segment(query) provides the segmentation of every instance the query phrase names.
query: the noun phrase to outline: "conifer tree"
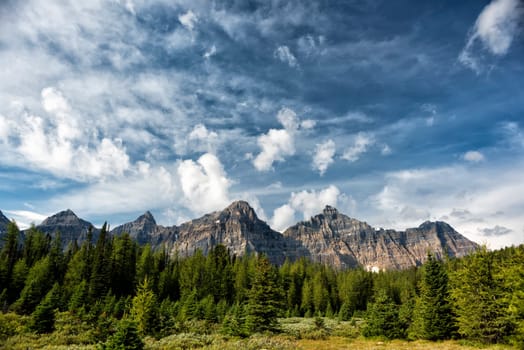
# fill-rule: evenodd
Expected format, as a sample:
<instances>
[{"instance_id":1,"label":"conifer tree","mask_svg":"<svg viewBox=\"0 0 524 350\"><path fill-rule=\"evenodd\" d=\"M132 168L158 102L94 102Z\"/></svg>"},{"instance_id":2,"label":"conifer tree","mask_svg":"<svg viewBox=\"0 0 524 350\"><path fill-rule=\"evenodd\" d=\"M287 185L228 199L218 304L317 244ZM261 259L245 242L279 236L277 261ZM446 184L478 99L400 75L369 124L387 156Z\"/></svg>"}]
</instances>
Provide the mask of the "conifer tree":
<instances>
[{"instance_id":1,"label":"conifer tree","mask_svg":"<svg viewBox=\"0 0 524 350\"><path fill-rule=\"evenodd\" d=\"M106 295L109 288L110 276L110 265L111 243L108 237L107 226L105 222L101 229L100 235L97 241L94 252L92 268L90 279L89 292L89 299L92 301L98 300Z\"/></svg>"},{"instance_id":2,"label":"conifer tree","mask_svg":"<svg viewBox=\"0 0 524 350\"><path fill-rule=\"evenodd\" d=\"M417 299L414 314L414 321L411 328L412 337L431 340L450 339L455 329L455 321L449 300L448 281L448 277L443 263L437 260L432 254L428 254L428 258L423 267L423 273L420 288L420 295Z\"/></svg>"},{"instance_id":3,"label":"conifer tree","mask_svg":"<svg viewBox=\"0 0 524 350\"><path fill-rule=\"evenodd\" d=\"M398 306L389 296L385 290L379 290L374 302L369 305L366 317L366 325L363 331L363 335L367 337L383 336L389 339L403 338L404 332L399 321L399 315Z\"/></svg>"},{"instance_id":4,"label":"conifer tree","mask_svg":"<svg viewBox=\"0 0 524 350\"><path fill-rule=\"evenodd\" d=\"M32 315L32 319L31 321L30 328L37 333L49 333L54 330L55 316L55 310L58 306L58 302L60 298L60 287L56 282L52 289L47 293L45 297L42 301L36 308Z\"/></svg>"},{"instance_id":5,"label":"conifer tree","mask_svg":"<svg viewBox=\"0 0 524 350\"><path fill-rule=\"evenodd\" d=\"M453 287L451 293L454 303L457 316L458 331L463 337L487 343L501 342L511 332L512 324L511 316L508 312L508 299L504 297L504 282L496 272L496 267L493 254L484 245L476 253L464 259L462 265L453 275Z\"/></svg>"},{"instance_id":6,"label":"conifer tree","mask_svg":"<svg viewBox=\"0 0 524 350\"><path fill-rule=\"evenodd\" d=\"M265 256L260 256L257 260L253 282L249 295L249 300L247 308L247 314L246 323L247 329L252 332L276 331L278 325L277 318L283 305L283 293L278 283L278 276L276 270Z\"/></svg>"},{"instance_id":7,"label":"conifer tree","mask_svg":"<svg viewBox=\"0 0 524 350\"><path fill-rule=\"evenodd\" d=\"M111 336L101 347L104 350L140 350L144 349L144 344L138 333L138 331L136 323L132 321L127 319L123 319L119 324L116 333Z\"/></svg>"},{"instance_id":8,"label":"conifer tree","mask_svg":"<svg viewBox=\"0 0 524 350\"><path fill-rule=\"evenodd\" d=\"M142 335L152 334L153 333L157 317L157 299L155 294L152 290L147 276L139 285L136 295L133 299L132 302L131 314L137 325L138 332Z\"/></svg>"}]
</instances>

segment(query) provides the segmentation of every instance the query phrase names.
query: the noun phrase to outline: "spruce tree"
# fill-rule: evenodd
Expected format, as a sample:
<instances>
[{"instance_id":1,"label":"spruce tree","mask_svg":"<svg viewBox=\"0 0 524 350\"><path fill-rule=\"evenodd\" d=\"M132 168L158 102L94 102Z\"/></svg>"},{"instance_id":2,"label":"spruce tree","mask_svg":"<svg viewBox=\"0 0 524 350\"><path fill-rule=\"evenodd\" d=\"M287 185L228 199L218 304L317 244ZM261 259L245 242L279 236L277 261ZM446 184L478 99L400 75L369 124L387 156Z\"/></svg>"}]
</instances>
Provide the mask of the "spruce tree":
<instances>
[{"instance_id":1,"label":"spruce tree","mask_svg":"<svg viewBox=\"0 0 524 350\"><path fill-rule=\"evenodd\" d=\"M503 276L497 275L493 254L484 245L476 253L464 259L461 266L452 276L453 287L451 292L457 316L458 332L466 338L487 343L495 343L503 341L505 337L509 335L513 327L511 315L508 311L508 300L505 296Z\"/></svg>"},{"instance_id":2,"label":"spruce tree","mask_svg":"<svg viewBox=\"0 0 524 350\"><path fill-rule=\"evenodd\" d=\"M414 314L414 320L410 332L412 337L432 340L438 340L451 338L455 329L455 321L451 306L449 302L448 279L447 273L442 262L436 260L432 254L428 254L428 258L423 267L423 273L420 285L420 294L416 302Z\"/></svg>"},{"instance_id":3,"label":"spruce tree","mask_svg":"<svg viewBox=\"0 0 524 350\"><path fill-rule=\"evenodd\" d=\"M367 337L373 337L380 336L391 339L403 338L404 332L399 320L399 309L397 304L390 298L385 290L380 290L374 302L369 305L366 317L366 325L363 330L363 335Z\"/></svg>"},{"instance_id":4,"label":"spruce tree","mask_svg":"<svg viewBox=\"0 0 524 350\"><path fill-rule=\"evenodd\" d=\"M138 331L136 323L128 319L124 319L119 322L118 328L115 334L112 335L101 347L101 349L106 350L140 350L144 349L144 344L138 333Z\"/></svg>"},{"instance_id":5,"label":"spruce tree","mask_svg":"<svg viewBox=\"0 0 524 350\"><path fill-rule=\"evenodd\" d=\"M249 295L246 323L247 329L252 332L276 331L278 325L277 318L283 305L283 292L278 283L278 277L276 269L272 266L267 257L261 255L257 260L253 282Z\"/></svg>"},{"instance_id":6,"label":"spruce tree","mask_svg":"<svg viewBox=\"0 0 524 350\"><path fill-rule=\"evenodd\" d=\"M32 315L31 323L30 324L30 328L37 333L49 333L54 330L55 316L55 310L58 306L58 302L60 298L60 287L56 282L52 289L47 293L45 297L42 301L36 308Z\"/></svg>"}]
</instances>

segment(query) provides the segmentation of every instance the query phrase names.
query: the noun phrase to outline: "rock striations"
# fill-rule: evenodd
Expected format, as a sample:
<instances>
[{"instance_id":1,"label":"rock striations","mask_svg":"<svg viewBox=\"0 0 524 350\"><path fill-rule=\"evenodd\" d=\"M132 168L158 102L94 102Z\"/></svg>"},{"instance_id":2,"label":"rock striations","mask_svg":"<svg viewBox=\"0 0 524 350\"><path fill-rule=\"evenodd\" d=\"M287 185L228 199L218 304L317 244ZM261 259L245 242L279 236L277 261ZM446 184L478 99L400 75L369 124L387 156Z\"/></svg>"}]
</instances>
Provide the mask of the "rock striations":
<instances>
[{"instance_id":1,"label":"rock striations","mask_svg":"<svg viewBox=\"0 0 524 350\"><path fill-rule=\"evenodd\" d=\"M230 253L239 256L249 253L265 253L273 263L282 264L286 259L293 260L303 257L339 268L344 268L361 266L369 270L402 269L422 264L430 251L438 257L461 257L475 250L477 245L460 234L445 222L425 222L418 227L402 231L375 229L369 225L340 213L334 207L326 206L322 213L313 217L309 220L298 223L281 233L273 230L263 221L258 218L252 207L246 201L236 201L222 211L217 211L177 226L165 227L157 224L152 214L148 211L132 222L121 225L111 231L115 236L126 232L140 244L151 244L154 249L167 249L171 254L181 256L190 256L200 249L204 255L212 248L220 244L226 246ZM64 243L76 240L79 244L85 239L91 224L78 218L72 211L68 210L50 217L36 227L45 233L53 234L59 230ZM93 234L94 238L98 235L99 230L94 229Z\"/></svg>"},{"instance_id":2,"label":"rock striations","mask_svg":"<svg viewBox=\"0 0 524 350\"><path fill-rule=\"evenodd\" d=\"M360 266L373 271L388 269L401 269L422 264L426 259L428 252L433 252L439 259L445 256L454 257L461 257L475 250L477 245L460 234L447 224L442 222L425 222L417 228L412 228L405 231L385 230L376 230L367 224L339 213L334 207L326 206L322 214L316 215L308 221L300 222L284 231L283 236L300 241L304 248L308 250L313 260L342 268Z\"/></svg>"}]
</instances>

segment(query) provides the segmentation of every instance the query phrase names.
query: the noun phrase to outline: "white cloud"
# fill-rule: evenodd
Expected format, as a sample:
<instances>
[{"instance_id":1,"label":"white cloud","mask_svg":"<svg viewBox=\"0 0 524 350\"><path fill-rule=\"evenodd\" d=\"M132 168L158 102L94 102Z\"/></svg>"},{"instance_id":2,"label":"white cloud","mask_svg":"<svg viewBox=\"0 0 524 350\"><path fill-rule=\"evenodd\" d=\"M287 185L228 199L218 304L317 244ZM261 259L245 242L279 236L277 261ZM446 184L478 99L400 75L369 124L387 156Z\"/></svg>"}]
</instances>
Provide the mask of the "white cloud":
<instances>
[{"instance_id":1,"label":"white cloud","mask_svg":"<svg viewBox=\"0 0 524 350\"><path fill-rule=\"evenodd\" d=\"M472 163L476 163L484 161L485 159L484 155L481 152L477 151L468 151L463 155L463 159L467 161Z\"/></svg>"},{"instance_id":2,"label":"white cloud","mask_svg":"<svg viewBox=\"0 0 524 350\"><path fill-rule=\"evenodd\" d=\"M203 57L206 59L208 59L213 56L217 53L217 50L215 45L212 45L212 46L209 50L204 53Z\"/></svg>"},{"instance_id":3,"label":"white cloud","mask_svg":"<svg viewBox=\"0 0 524 350\"><path fill-rule=\"evenodd\" d=\"M139 162L136 169L122 177L101 181L58 195L45 204L50 206L50 210L57 211L70 207L78 216L91 216L96 215L105 217L110 214L134 212L175 206L179 197L177 184L176 171L162 166L152 166L145 162Z\"/></svg>"},{"instance_id":4,"label":"white cloud","mask_svg":"<svg viewBox=\"0 0 524 350\"><path fill-rule=\"evenodd\" d=\"M481 58L478 52L477 41L480 41L484 49L497 56L506 55L518 30L518 22L523 12L523 7L518 0L494 0L482 10L470 32L466 45L459 56L459 61L468 67L474 70L478 73L482 70Z\"/></svg>"},{"instance_id":5,"label":"white cloud","mask_svg":"<svg viewBox=\"0 0 524 350\"><path fill-rule=\"evenodd\" d=\"M178 16L178 19L181 24L189 30L192 31L194 30L195 26L198 21L198 17L190 10L187 11L187 12L183 14Z\"/></svg>"},{"instance_id":6,"label":"white cloud","mask_svg":"<svg viewBox=\"0 0 524 350\"><path fill-rule=\"evenodd\" d=\"M327 169L334 161L333 157L334 157L336 150L336 146L334 141L330 139L325 142L316 145L315 153L313 157L313 165L314 169L318 170L321 176L324 174Z\"/></svg>"},{"instance_id":7,"label":"white cloud","mask_svg":"<svg viewBox=\"0 0 524 350\"><path fill-rule=\"evenodd\" d=\"M99 178L120 176L131 167L129 157L120 139L98 138L95 132L89 132L89 128L81 127L74 112L62 92L53 87L47 87L41 91L41 103L48 116L44 117L31 114L24 110L18 120L16 127L12 132L18 141L9 144L10 150L15 156L16 161L31 168L47 171L60 178L69 178L82 181Z\"/></svg>"},{"instance_id":8,"label":"white cloud","mask_svg":"<svg viewBox=\"0 0 524 350\"><path fill-rule=\"evenodd\" d=\"M299 121L298 117L294 111L288 108L283 108L277 113L277 118L282 125L283 125L285 129L292 132L293 131L297 130L299 125Z\"/></svg>"},{"instance_id":9,"label":"white cloud","mask_svg":"<svg viewBox=\"0 0 524 350\"><path fill-rule=\"evenodd\" d=\"M279 207L274 210L272 219L271 220L271 226L273 229L281 232L295 223L295 210L288 204L286 204L280 207Z\"/></svg>"},{"instance_id":10,"label":"white cloud","mask_svg":"<svg viewBox=\"0 0 524 350\"><path fill-rule=\"evenodd\" d=\"M360 132L359 132L354 139L353 145L345 150L342 156L342 158L351 162L355 162L360 158L361 154L366 152L369 146L373 145L375 141L373 136Z\"/></svg>"},{"instance_id":11,"label":"white cloud","mask_svg":"<svg viewBox=\"0 0 524 350\"><path fill-rule=\"evenodd\" d=\"M227 176L219 159L214 154L206 153L199 158L196 163L192 160L185 160L179 164L177 171L185 201L184 205L196 214L201 214L206 213L223 208L229 204L229 196L228 191L231 183Z\"/></svg>"},{"instance_id":12,"label":"white cloud","mask_svg":"<svg viewBox=\"0 0 524 350\"><path fill-rule=\"evenodd\" d=\"M348 210L353 211L356 204L353 199L340 192L336 186L331 185L323 189L307 191L292 192L287 203L275 209L271 220L271 224L274 229L281 231L295 223L297 213L302 215L302 220L308 220L313 216L322 212L326 205L335 207L342 206L341 211L345 212Z\"/></svg>"},{"instance_id":13,"label":"white cloud","mask_svg":"<svg viewBox=\"0 0 524 350\"><path fill-rule=\"evenodd\" d=\"M20 229L24 229L29 228L32 223L36 225L40 223L45 220L47 216L32 211L22 210L5 210L5 215L11 219L14 219Z\"/></svg>"},{"instance_id":14,"label":"white cloud","mask_svg":"<svg viewBox=\"0 0 524 350\"><path fill-rule=\"evenodd\" d=\"M218 134L216 132L208 130L205 125L198 123L200 124L195 125L188 137L188 146L194 151L201 151L203 150L209 153L215 153L218 146L219 140Z\"/></svg>"},{"instance_id":15,"label":"white cloud","mask_svg":"<svg viewBox=\"0 0 524 350\"><path fill-rule=\"evenodd\" d=\"M315 127L316 123L316 121L311 119L306 119L301 122L300 125L302 129L311 129Z\"/></svg>"},{"instance_id":16,"label":"white cloud","mask_svg":"<svg viewBox=\"0 0 524 350\"><path fill-rule=\"evenodd\" d=\"M402 230L408 227L416 227L426 220L444 220L465 236L479 243L488 241L490 248L497 248L508 245L521 243L523 226L521 213L524 208L524 185L520 179L524 166L521 161L516 161L510 167L503 169L492 169L482 166L471 168L461 165L428 169L408 169L387 174L384 185L378 193L370 197L365 205L369 206L366 215L372 224L377 226ZM495 234L504 232L504 240L498 239ZM497 225L507 230L496 229Z\"/></svg>"},{"instance_id":17,"label":"white cloud","mask_svg":"<svg viewBox=\"0 0 524 350\"><path fill-rule=\"evenodd\" d=\"M271 169L274 162L280 162L285 160L285 156L290 156L295 154L295 133L299 130L300 122L295 112L288 108L282 108L278 113L277 118L284 128L285 129L270 129L267 134L264 134L258 137L257 142L262 151L253 159L253 163L256 169L260 171L267 171Z\"/></svg>"},{"instance_id":18,"label":"white cloud","mask_svg":"<svg viewBox=\"0 0 524 350\"><path fill-rule=\"evenodd\" d=\"M280 46L276 49L273 56L282 62L287 64L291 67L294 68L298 67L298 61L289 48L290 47L283 45L285 46Z\"/></svg>"}]
</instances>

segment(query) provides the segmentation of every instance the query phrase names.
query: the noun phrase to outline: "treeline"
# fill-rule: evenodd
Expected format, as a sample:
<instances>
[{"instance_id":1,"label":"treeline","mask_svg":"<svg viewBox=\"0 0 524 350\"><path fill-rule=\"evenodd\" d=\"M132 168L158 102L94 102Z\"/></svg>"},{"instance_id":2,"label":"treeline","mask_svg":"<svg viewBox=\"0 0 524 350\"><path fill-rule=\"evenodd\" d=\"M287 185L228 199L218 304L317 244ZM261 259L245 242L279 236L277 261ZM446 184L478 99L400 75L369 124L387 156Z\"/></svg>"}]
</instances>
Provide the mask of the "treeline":
<instances>
[{"instance_id":1,"label":"treeline","mask_svg":"<svg viewBox=\"0 0 524 350\"><path fill-rule=\"evenodd\" d=\"M170 257L166 250L153 251L149 245L140 246L126 234L111 236L104 225L96 242L90 237L80 246L73 242L64 252L58 232L52 239L33 228L28 231L23 242L19 241L19 231L15 224L11 223L0 253L0 306L3 313L10 312L30 316L29 328L38 333L53 332L56 312L66 312L90 326L93 342L110 342L124 326L126 336L142 337L148 335L160 337L186 330L199 320L219 327L224 334L246 336L255 332L278 331L278 317L328 317L346 321L363 320L362 336L375 337L439 340L443 339L462 338L480 342L524 344L524 245L491 252L484 248L465 258L440 262L429 253L428 262L420 268L373 273L361 269L339 270L302 259L275 267L263 256L232 257L224 246L217 246L205 257L200 251L188 258ZM0 317L0 337L3 330Z\"/></svg>"}]
</instances>

